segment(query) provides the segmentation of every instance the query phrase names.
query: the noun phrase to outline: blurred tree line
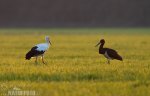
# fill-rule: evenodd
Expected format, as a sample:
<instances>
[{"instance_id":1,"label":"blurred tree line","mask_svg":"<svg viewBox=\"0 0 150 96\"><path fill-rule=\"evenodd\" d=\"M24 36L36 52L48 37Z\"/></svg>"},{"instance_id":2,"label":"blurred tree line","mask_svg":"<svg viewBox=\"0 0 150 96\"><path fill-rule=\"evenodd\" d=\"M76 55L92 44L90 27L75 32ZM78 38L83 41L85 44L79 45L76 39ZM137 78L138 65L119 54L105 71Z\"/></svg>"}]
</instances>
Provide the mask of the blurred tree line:
<instances>
[{"instance_id":1,"label":"blurred tree line","mask_svg":"<svg viewBox=\"0 0 150 96\"><path fill-rule=\"evenodd\" d=\"M57 27L55 26L64 27L68 26L71 27L81 27L85 26L90 27L90 26L95 27L93 26L100 27L127 27L131 26L132 27L137 26L135 27L142 26L150 26L150 0L0 0L0 26L3 27Z\"/></svg>"}]
</instances>

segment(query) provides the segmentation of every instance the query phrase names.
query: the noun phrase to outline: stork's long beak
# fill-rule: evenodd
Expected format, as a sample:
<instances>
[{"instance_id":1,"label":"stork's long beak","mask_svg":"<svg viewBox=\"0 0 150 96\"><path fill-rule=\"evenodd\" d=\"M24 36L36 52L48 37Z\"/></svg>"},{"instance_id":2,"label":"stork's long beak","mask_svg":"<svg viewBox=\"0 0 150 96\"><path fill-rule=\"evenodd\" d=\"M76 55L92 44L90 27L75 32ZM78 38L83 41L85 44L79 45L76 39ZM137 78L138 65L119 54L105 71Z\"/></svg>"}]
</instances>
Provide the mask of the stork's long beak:
<instances>
[{"instance_id":1,"label":"stork's long beak","mask_svg":"<svg viewBox=\"0 0 150 96\"><path fill-rule=\"evenodd\" d=\"M100 42L96 45L94 46L97 47L100 43Z\"/></svg>"},{"instance_id":2,"label":"stork's long beak","mask_svg":"<svg viewBox=\"0 0 150 96\"><path fill-rule=\"evenodd\" d=\"M50 45L52 45L51 42L52 41L49 41Z\"/></svg>"}]
</instances>

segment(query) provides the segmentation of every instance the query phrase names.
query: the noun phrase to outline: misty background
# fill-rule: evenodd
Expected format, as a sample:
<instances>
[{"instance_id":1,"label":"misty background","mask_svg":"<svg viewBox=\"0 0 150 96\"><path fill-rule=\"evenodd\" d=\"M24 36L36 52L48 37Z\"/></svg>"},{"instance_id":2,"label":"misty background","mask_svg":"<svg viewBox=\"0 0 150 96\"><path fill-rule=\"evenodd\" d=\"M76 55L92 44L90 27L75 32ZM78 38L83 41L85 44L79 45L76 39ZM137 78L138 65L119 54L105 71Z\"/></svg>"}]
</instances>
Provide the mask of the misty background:
<instances>
[{"instance_id":1,"label":"misty background","mask_svg":"<svg viewBox=\"0 0 150 96\"><path fill-rule=\"evenodd\" d=\"M150 25L150 0L0 0L0 27L149 27Z\"/></svg>"}]
</instances>

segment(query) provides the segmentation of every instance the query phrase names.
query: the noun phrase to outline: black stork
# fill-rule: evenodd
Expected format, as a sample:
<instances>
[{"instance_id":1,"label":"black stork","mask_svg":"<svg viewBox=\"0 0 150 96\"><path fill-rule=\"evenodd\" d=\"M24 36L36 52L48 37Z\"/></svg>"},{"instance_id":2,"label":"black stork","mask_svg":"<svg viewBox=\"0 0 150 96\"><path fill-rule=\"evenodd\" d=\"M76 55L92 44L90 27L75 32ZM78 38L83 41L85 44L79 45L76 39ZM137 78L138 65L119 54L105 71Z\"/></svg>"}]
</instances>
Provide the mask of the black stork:
<instances>
[{"instance_id":1,"label":"black stork","mask_svg":"<svg viewBox=\"0 0 150 96\"><path fill-rule=\"evenodd\" d=\"M96 48L99 44L100 45L99 48L99 54L103 54L107 59L108 60L108 64L110 64L110 60L116 59L117 60L123 61L122 57L117 53L118 52L114 50L109 48L103 48L104 44L105 44L105 40L103 39L101 39L99 43L95 46Z\"/></svg>"}]
</instances>

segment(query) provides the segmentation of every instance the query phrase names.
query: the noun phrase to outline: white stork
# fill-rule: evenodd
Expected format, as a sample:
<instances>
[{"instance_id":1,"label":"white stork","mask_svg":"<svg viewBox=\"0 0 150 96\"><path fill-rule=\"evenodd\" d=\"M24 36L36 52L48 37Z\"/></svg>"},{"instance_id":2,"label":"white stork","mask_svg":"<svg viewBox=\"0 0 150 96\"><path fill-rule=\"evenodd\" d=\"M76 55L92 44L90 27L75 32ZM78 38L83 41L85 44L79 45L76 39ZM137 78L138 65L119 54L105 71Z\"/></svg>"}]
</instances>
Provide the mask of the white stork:
<instances>
[{"instance_id":1,"label":"white stork","mask_svg":"<svg viewBox=\"0 0 150 96\"><path fill-rule=\"evenodd\" d=\"M42 61L45 65L44 59L44 55L45 51L47 51L51 44L49 37L50 36L47 36L45 37L46 43L44 43L38 44L31 48L31 50L27 53L25 58L27 59L25 60L29 60L32 58L30 57L35 57L36 58L35 63L37 63L37 59L39 55L40 57L41 55Z\"/></svg>"}]
</instances>

